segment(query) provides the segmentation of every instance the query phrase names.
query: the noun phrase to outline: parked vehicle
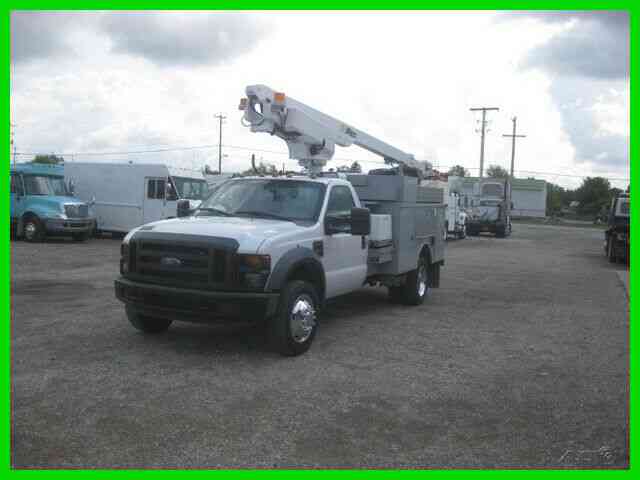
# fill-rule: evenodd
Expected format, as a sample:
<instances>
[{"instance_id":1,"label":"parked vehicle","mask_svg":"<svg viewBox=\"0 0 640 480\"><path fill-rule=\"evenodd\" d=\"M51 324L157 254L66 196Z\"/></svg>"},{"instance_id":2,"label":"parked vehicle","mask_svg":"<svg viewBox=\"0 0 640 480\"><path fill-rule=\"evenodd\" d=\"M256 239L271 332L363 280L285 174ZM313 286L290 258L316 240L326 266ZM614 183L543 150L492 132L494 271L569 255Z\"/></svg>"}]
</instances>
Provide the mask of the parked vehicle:
<instances>
[{"instance_id":1,"label":"parked vehicle","mask_svg":"<svg viewBox=\"0 0 640 480\"><path fill-rule=\"evenodd\" d=\"M471 214L467 221L467 235L477 236L481 232L487 232L492 233L497 237L505 237L510 235L512 231L511 214L511 210L513 206L511 199L511 189L508 179L503 180L499 179L488 178L486 179L481 179L477 185L478 194L472 199L472 205Z\"/></svg>"},{"instance_id":2,"label":"parked vehicle","mask_svg":"<svg viewBox=\"0 0 640 480\"><path fill-rule=\"evenodd\" d=\"M100 163L69 162L65 166L65 178L76 185L76 192L81 199L93 202L97 219L96 229L100 232L114 232L125 233L136 227L153 221L187 215L196 208L209 192L202 171L172 168L164 164Z\"/></svg>"},{"instance_id":3,"label":"parked vehicle","mask_svg":"<svg viewBox=\"0 0 640 480\"><path fill-rule=\"evenodd\" d=\"M467 232L467 220L468 216L463 204L463 198L458 192L449 192L446 213L446 218L445 222L447 227L447 234L460 239L466 238Z\"/></svg>"},{"instance_id":4,"label":"parked vehicle","mask_svg":"<svg viewBox=\"0 0 640 480\"><path fill-rule=\"evenodd\" d=\"M44 240L46 236L71 236L74 240L81 241L86 240L95 227L95 217L89 204L76 198L64 179L62 166L32 163L20 163L10 167L10 216L11 232L17 237L22 237L29 242L36 242Z\"/></svg>"},{"instance_id":5,"label":"parked vehicle","mask_svg":"<svg viewBox=\"0 0 640 480\"><path fill-rule=\"evenodd\" d=\"M253 131L266 131L284 139L307 172L307 176L254 176L228 180L203 202L192 217L154 222L133 230L124 238L120 263L121 276L115 281L115 296L125 303L126 316L135 328L149 333L165 331L174 320L208 322L220 318L267 321L268 333L276 350L284 355L299 355L309 348L317 332L319 314L327 300L357 290L366 284L387 287L391 301L420 306L439 283L440 269L444 262L444 204L430 204L431 189L422 185L420 166L411 156L331 117L263 86L247 87L244 119ZM322 173L321 168L332 155L334 141L343 146L353 143L380 154L397 166L368 174Z\"/></svg>"},{"instance_id":6,"label":"parked vehicle","mask_svg":"<svg viewBox=\"0 0 640 480\"><path fill-rule=\"evenodd\" d=\"M627 194L620 194L612 200L608 217L608 226L605 232L605 238L604 247L609 261L613 263L629 261L630 235L629 223L630 217L630 196Z\"/></svg>"}]
</instances>

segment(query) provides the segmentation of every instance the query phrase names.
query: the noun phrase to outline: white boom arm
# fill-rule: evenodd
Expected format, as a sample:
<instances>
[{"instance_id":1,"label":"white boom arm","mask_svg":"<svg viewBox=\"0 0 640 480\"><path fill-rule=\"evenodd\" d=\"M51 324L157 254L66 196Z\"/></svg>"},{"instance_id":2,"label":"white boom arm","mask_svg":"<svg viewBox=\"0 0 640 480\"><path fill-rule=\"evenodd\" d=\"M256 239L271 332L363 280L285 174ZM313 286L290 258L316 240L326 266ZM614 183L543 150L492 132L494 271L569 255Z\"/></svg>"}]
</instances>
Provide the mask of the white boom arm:
<instances>
[{"instance_id":1,"label":"white boom arm","mask_svg":"<svg viewBox=\"0 0 640 480\"><path fill-rule=\"evenodd\" d=\"M354 144L383 157L386 163L402 165L415 168L424 173L432 165L416 161L413 155L404 152L366 133L293 99L262 85L246 86L246 98L241 99L240 109L245 111L243 117L253 132L266 132L283 139L287 144L290 158L295 159L311 173L318 173L333 156L336 145L347 147Z\"/></svg>"}]
</instances>

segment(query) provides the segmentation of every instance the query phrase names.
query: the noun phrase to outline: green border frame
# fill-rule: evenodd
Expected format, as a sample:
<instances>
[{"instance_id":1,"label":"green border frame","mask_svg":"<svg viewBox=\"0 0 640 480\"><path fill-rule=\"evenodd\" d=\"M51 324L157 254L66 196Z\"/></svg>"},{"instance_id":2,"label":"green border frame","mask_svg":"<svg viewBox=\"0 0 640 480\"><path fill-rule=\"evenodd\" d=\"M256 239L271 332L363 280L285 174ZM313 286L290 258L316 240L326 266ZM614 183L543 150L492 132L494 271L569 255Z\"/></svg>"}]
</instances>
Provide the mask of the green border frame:
<instances>
[{"instance_id":1,"label":"green border frame","mask_svg":"<svg viewBox=\"0 0 640 480\"><path fill-rule=\"evenodd\" d=\"M638 456L638 442L632 433L638 432L638 375L633 363L638 347L638 329L632 321L638 318L630 301L630 370L629 443L630 468L625 470L555 469L529 470L490 469L434 470L430 469L370 470L345 469L329 470L192 469L188 470L164 469L137 470L131 469L48 469L13 470L11 466L11 434L10 325L11 319L10 298L9 171L10 157L2 166L4 181L0 182L0 278L6 278L0 285L0 297L2 308L2 329L0 333L0 414L0 472L4 472L5 477L25 479L39 477L55 478L86 477L97 479L179 476L194 478L217 477L238 479L252 479L257 476L265 478L294 478L302 475L317 478L328 476L336 478L421 478L425 477L460 478L471 476L478 478L510 477L529 478L542 475L548 478L606 477L615 478L628 477L638 470L634 461ZM292 10L329 9L333 10L386 9L414 10L423 9L446 10L627 10L630 15L630 123L630 171L631 183L635 184L638 176L638 93L637 84L639 52L638 46L640 9L639 3L626 0L600 1L550 0L433 0L429 1L411 0L305 0L302 4L293 0L222 0L214 1L192 0L101 0L89 1L67 0L8 0L0 9L0 64L5 65L6 73L0 80L5 95L1 95L3 134L0 147L6 152L10 152L10 11L15 10L152 10L212 10ZM635 296L638 265L637 249L632 240L630 274L630 298ZM631 230L639 231L640 215L635 214L635 204L632 209Z\"/></svg>"}]
</instances>

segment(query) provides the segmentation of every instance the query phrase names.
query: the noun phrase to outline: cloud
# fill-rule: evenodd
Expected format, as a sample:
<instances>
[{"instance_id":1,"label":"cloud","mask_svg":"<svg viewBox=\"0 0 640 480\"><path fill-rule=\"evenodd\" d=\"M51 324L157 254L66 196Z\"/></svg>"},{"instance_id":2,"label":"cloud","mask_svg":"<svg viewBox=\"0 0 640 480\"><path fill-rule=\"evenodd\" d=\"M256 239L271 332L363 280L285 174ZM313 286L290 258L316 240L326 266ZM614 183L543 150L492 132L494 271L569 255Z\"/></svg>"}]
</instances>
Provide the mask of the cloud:
<instances>
[{"instance_id":1,"label":"cloud","mask_svg":"<svg viewBox=\"0 0 640 480\"><path fill-rule=\"evenodd\" d=\"M73 49L66 34L68 29L73 27L74 14L58 12L11 12L11 60L16 63L24 63L71 53Z\"/></svg>"},{"instance_id":2,"label":"cloud","mask_svg":"<svg viewBox=\"0 0 640 480\"><path fill-rule=\"evenodd\" d=\"M564 128L576 150L576 161L580 163L591 163L603 168L609 168L622 170L629 165L629 143L628 132L623 133L607 127L607 123L602 121L600 112L622 108L628 112L628 93L624 94L619 93L627 88L623 85L618 85L620 91L613 89L605 90L599 81L595 81L588 79L574 80L576 79L559 78L554 81L551 87L551 94L560 109ZM628 126L628 113L625 122Z\"/></svg>"},{"instance_id":3,"label":"cloud","mask_svg":"<svg viewBox=\"0 0 640 480\"><path fill-rule=\"evenodd\" d=\"M204 13L177 13L173 14L132 12L124 13L104 14L101 21L101 27L111 40L113 52L142 57L158 65L192 66L205 64L214 65L230 62L236 57L251 50L265 36L267 28L265 24L246 14Z\"/></svg>"},{"instance_id":4,"label":"cloud","mask_svg":"<svg viewBox=\"0 0 640 480\"><path fill-rule=\"evenodd\" d=\"M547 42L531 51L525 59L524 66L544 69L550 73L599 79L614 79L627 78L629 74L629 18L627 12L568 12L564 13L530 13L526 15L547 23L556 23L573 22L568 28L554 36Z\"/></svg>"}]
</instances>

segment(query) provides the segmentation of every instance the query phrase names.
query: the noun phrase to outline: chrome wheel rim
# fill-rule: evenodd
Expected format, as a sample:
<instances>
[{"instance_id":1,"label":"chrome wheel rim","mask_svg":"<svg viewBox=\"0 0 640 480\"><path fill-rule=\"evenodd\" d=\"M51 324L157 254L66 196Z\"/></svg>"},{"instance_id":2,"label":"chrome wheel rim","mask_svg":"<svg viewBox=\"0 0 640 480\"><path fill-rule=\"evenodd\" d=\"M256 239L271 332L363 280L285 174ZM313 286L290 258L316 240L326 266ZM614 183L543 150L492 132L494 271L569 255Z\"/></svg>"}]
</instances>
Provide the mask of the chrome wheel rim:
<instances>
[{"instance_id":1,"label":"chrome wheel rim","mask_svg":"<svg viewBox=\"0 0 640 480\"><path fill-rule=\"evenodd\" d=\"M426 294L427 288L427 274L425 265L421 264L418 269L418 293L421 298Z\"/></svg>"},{"instance_id":2,"label":"chrome wheel rim","mask_svg":"<svg viewBox=\"0 0 640 480\"><path fill-rule=\"evenodd\" d=\"M36 231L36 227L34 223L30 222L25 225L24 230L25 228L25 237L28 239L32 239L35 235Z\"/></svg>"},{"instance_id":3,"label":"chrome wheel rim","mask_svg":"<svg viewBox=\"0 0 640 480\"><path fill-rule=\"evenodd\" d=\"M312 298L306 294L302 294L296 298L293 304L290 315L290 324L291 336L296 343L303 343L308 340L312 334L316 324L316 313Z\"/></svg>"}]
</instances>

